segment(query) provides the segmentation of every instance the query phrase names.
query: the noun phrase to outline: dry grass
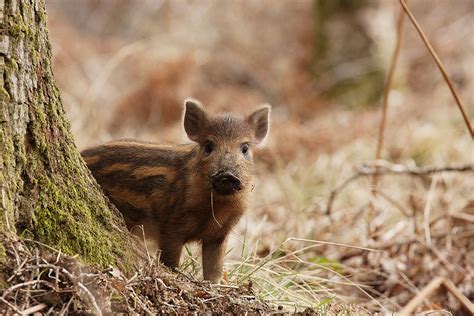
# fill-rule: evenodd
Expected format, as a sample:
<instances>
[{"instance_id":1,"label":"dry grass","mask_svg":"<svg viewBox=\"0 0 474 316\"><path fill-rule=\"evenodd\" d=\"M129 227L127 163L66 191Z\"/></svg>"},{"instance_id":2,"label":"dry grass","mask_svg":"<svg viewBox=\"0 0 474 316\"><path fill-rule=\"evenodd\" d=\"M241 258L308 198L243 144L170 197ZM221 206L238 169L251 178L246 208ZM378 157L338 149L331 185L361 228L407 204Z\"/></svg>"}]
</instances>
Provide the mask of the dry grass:
<instances>
[{"instance_id":1,"label":"dry grass","mask_svg":"<svg viewBox=\"0 0 474 316\"><path fill-rule=\"evenodd\" d=\"M131 10L125 24L135 21L142 9L156 20L122 35L118 30L112 39L94 29L83 31L64 21L62 10L52 15L51 31L56 50L56 73L79 147L118 137L135 138L160 142L179 142L184 141L178 115L181 100L189 96L199 98L215 110L243 111L260 102L274 102L273 127L268 147L257 154L259 180L255 192L255 208L245 216L232 235L226 263L226 279L229 285L253 284L259 297L290 310L311 307L323 313L328 310L341 313L398 311L435 277L447 277L469 300L474 300L474 242L473 207L474 177L472 173L437 173L425 176L381 175L374 193L371 179L362 177L352 182L336 196L330 215L326 214L330 192L353 175L356 167L373 161L381 112L376 107L354 111L320 98L310 70L313 29L310 1L293 6L284 1L270 8L256 0L244 5L173 2L165 1L163 7L156 8L149 3ZM385 95L390 108L386 118L380 156L388 161L410 168L474 163L474 145L439 73L414 29L406 26L391 92ZM474 113L472 57L474 46L471 21L474 16L473 2L461 1L450 7L443 2L411 0L409 4L464 98L466 116L472 120ZM374 31L374 37L387 61L396 37L395 17L399 4L387 2L378 8L378 18L364 20ZM441 292L424 301L419 310L446 310L462 314L461 304L452 295ZM200 274L199 251L191 245L181 267L183 273L194 276ZM71 38L82 38L78 49L67 49Z\"/></svg>"},{"instance_id":2,"label":"dry grass","mask_svg":"<svg viewBox=\"0 0 474 316\"><path fill-rule=\"evenodd\" d=\"M28 240L11 240L0 236L1 240L6 247L6 267L0 271L4 285L0 290L0 312L3 316L16 314L25 315L40 312L44 315L86 314L91 315L117 314L185 314L199 311L208 312L240 314L244 312L261 313L275 312L276 308L269 307L265 302L261 302L253 293L252 285L248 283L241 286L219 287L193 279L186 275L177 275L159 265L157 260L151 260L142 266L131 276L126 276L117 269L112 267L102 270L81 264L76 258L65 255L51 247Z\"/></svg>"},{"instance_id":3,"label":"dry grass","mask_svg":"<svg viewBox=\"0 0 474 316\"><path fill-rule=\"evenodd\" d=\"M473 238L472 221L457 221L456 227L450 224L469 201L469 192L473 191L472 173L458 174L444 174L424 179L396 176L381 179L377 195L372 198L368 179L362 179L354 183L339 195L330 218L325 214L327 194L318 196L317 192L327 192L333 187L330 183L339 182L353 173L345 163L345 158L340 159L340 164L335 163L338 152L329 160L320 159L317 164L298 179L291 173L282 174L281 179L294 179L293 183L276 180L275 187L257 189L257 196L267 196L259 201L261 208L242 225L237 233L238 244L247 248L248 256L234 255L235 264L228 268L232 271L243 264L258 267L262 264L268 269L256 269L251 276L263 281L257 283L268 298L291 305L307 304L316 307L330 297L339 302L357 302L370 310L393 311L403 306L412 295L435 275L455 276L456 271L462 271L457 280L459 286L467 288L465 294L472 297L472 278L470 262L473 254L470 244ZM357 149L344 148L342 153L354 159L362 148L356 145ZM268 293L268 288L275 290L275 284L280 285L275 297ZM306 242L298 240L288 242L288 236L306 238ZM331 173L316 174L320 170L335 170ZM353 249L350 245L369 248L370 250ZM341 244L336 246L319 241L328 241ZM271 186L270 180L264 178L265 186ZM453 307L442 300L443 304L437 305ZM375 206L369 209L369 202ZM462 214L470 212L467 208ZM368 222L369 215L373 220Z\"/></svg>"}]
</instances>

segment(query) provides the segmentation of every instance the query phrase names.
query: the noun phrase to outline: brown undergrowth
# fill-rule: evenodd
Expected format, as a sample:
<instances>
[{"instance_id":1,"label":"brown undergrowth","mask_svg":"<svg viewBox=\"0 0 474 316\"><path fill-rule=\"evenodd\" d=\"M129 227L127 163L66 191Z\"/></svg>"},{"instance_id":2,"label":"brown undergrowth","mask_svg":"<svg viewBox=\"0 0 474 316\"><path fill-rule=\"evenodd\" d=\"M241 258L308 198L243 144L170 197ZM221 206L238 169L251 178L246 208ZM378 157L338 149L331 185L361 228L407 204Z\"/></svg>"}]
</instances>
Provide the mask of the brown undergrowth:
<instances>
[{"instance_id":1,"label":"brown undergrowth","mask_svg":"<svg viewBox=\"0 0 474 316\"><path fill-rule=\"evenodd\" d=\"M131 276L126 277L116 268L101 270L81 264L76 258L67 256L49 247L35 243L29 240L2 240L7 247L7 268L0 273L6 282L0 291L0 315L21 314L31 314L38 312L45 314L94 314L98 315L114 313L137 314L159 314L200 312L231 313L237 314L249 312L258 314L276 312L276 308L270 306L256 297L251 282L241 286L214 286L182 274L174 274L157 264L155 260L151 260ZM315 314L315 311L307 310L305 314Z\"/></svg>"}]
</instances>

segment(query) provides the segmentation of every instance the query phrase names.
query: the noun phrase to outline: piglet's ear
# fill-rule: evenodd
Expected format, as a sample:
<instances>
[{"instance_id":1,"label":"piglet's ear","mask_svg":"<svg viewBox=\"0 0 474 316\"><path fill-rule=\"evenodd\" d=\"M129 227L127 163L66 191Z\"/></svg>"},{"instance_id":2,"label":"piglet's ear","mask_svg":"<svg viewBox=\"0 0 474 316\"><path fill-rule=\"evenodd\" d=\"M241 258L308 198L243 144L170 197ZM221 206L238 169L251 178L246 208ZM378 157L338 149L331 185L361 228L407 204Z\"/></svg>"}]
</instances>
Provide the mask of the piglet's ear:
<instances>
[{"instance_id":1,"label":"piglet's ear","mask_svg":"<svg viewBox=\"0 0 474 316\"><path fill-rule=\"evenodd\" d=\"M247 117L247 121L250 126L253 130L254 136L254 140L256 144L260 143L264 139L267 134L269 127L269 121L270 111L271 107L268 105L264 105L255 111Z\"/></svg>"},{"instance_id":2,"label":"piglet's ear","mask_svg":"<svg viewBox=\"0 0 474 316\"><path fill-rule=\"evenodd\" d=\"M191 99L187 99L184 104L185 108L184 119L184 128L186 133L190 140L198 142L201 138L202 132L206 127L208 123L208 117L204 110L202 109L202 105L196 100Z\"/></svg>"}]
</instances>

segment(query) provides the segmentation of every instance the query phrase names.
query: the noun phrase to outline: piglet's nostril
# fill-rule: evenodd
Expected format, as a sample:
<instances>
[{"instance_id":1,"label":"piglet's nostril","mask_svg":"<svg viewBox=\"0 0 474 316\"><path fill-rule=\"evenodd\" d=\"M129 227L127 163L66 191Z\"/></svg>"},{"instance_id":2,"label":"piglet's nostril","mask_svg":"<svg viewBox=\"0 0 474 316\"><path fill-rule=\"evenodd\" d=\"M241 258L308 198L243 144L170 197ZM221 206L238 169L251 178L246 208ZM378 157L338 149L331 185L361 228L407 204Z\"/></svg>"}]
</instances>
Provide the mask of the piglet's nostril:
<instances>
[{"instance_id":1,"label":"piglet's nostril","mask_svg":"<svg viewBox=\"0 0 474 316\"><path fill-rule=\"evenodd\" d=\"M229 172L227 172L220 174L218 177L218 181L228 183L236 184L240 184L240 180L235 176L233 174Z\"/></svg>"},{"instance_id":2,"label":"piglet's nostril","mask_svg":"<svg viewBox=\"0 0 474 316\"><path fill-rule=\"evenodd\" d=\"M230 172L222 172L213 176L211 180L212 185L215 190L222 193L227 194L243 189L241 187L241 182L239 178L234 175Z\"/></svg>"}]
</instances>

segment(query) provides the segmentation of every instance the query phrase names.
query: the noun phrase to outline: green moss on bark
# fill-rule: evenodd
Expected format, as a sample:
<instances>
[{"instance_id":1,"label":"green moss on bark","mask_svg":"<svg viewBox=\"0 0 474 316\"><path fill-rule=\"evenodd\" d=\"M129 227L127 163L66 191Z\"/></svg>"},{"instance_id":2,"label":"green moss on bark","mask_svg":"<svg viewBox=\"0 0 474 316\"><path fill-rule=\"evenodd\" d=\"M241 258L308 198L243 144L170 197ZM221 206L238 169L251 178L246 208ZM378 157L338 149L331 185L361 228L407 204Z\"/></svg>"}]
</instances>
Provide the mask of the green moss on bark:
<instances>
[{"instance_id":1,"label":"green moss on bark","mask_svg":"<svg viewBox=\"0 0 474 316\"><path fill-rule=\"evenodd\" d=\"M4 87L0 87L0 99L3 100L8 101L10 98L10 96L8 92Z\"/></svg>"},{"instance_id":2,"label":"green moss on bark","mask_svg":"<svg viewBox=\"0 0 474 316\"><path fill-rule=\"evenodd\" d=\"M86 262L98 264L103 267L110 265L116 265L121 261L130 263L132 258L129 256L123 257L127 252L121 238L117 238L113 225L115 221L109 213L102 212L96 215L94 211L102 211L101 209L95 210L82 200L75 189L65 193L61 185L56 184L47 177L38 179L38 185L42 187L38 208L33 214L32 222L34 230L33 234L36 238L65 252L72 255L79 253ZM71 185L70 182L64 185ZM130 266L125 268L129 270Z\"/></svg>"}]
</instances>

